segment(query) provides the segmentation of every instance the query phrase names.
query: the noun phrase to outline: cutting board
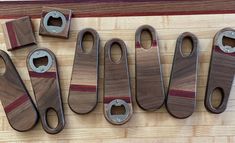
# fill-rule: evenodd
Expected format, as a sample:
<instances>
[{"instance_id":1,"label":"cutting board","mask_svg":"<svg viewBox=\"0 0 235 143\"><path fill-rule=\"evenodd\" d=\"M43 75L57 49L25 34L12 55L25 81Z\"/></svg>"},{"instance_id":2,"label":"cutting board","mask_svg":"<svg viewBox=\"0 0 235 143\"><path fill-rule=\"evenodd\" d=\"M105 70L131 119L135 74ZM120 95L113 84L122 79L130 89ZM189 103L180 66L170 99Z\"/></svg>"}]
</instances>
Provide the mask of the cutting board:
<instances>
[{"instance_id":1,"label":"cutting board","mask_svg":"<svg viewBox=\"0 0 235 143\"><path fill-rule=\"evenodd\" d=\"M38 35L40 19L33 19L33 23L37 40L39 46L48 48L54 52L58 60L60 78L66 121L65 129L60 133L56 135L48 135L42 128L40 123L33 129L28 132L22 133L14 131L8 123L2 106L0 106L0 142L59 142L70 142L119 143L123 142L140 143L170 143L200 143L204 142L209 143L235 143L235 85L233 85L227 109L224 113L217 115L208 113L204 107L204 99L213 37L217 31L225 27L230 27L235 28L235 14L213 14L211 15L192 15L170 16L146 16L124 17L104 17L76 18L72 19L70 35L70 39L62 39L47 37L43 37ZM139 108L134 100L134 114L129 122L121 126L112 125L106 121L103 115L102 101L103 92L102 88L103 79L104 45L106 41L112 38L120 38L124 40L127 46L132 89L133 96L135 93L135 32L137 28L144 24L148 24L154 27L158 33L160 51L165 87L167 90L177 36L186 31L194 33L198 37L200 44L200 66L198 80L198 90L196 110L192 116L183 120L174 118L168 114L164 106L156 112L146 112ZM70 110L67 101L76 42L77 33L84 28L93 28L97 30L101 39L101 46L100 51L101 59L99 80L100 82L99 99L97 107L94 111L86 115L78 115ZM9 53L32 98L34 97L26 66L26 56L32 48L32 46ZM0 49L6 50L2 30L0 27ZM56 122L56 116L53 114L49 114L51 120ZM1 23L9 19L1 19ZM2 66L0 66L0 71L2 71Z\"/></svg>"}]
</instances>

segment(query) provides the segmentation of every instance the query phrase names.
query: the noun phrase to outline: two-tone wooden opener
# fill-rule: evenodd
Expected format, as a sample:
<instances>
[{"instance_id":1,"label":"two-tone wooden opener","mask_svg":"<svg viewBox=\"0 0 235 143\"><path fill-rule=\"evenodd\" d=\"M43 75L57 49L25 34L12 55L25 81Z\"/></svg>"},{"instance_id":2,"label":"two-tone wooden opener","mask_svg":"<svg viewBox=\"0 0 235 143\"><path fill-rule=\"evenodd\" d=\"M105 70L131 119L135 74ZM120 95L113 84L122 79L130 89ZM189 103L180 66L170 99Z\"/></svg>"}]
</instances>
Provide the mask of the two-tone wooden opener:
<instances>
[{"instance_id":1,"label":"two-tone wooden opener","mask_svg":"<svg viewBox=\"0 0 235 143\"><path fill-rule=\"evenodd\" d=\"M234 49L235 41L235 30L230 28L226 28L221 30L216 34L214 38L212 51L210 65L208 77L207 88L205 99L204 103L207 110L213 113L219 114L220 113L224 112L226 108L233 82L235 70L235 47ZM212 102L212 96L215 89L219 89L222 95L222 99L219 106L217 107L213 107Z\"/></svg>"},{"instance_id":2,"label":"two-tone wooden opener","mask_svg":"<svg viewBox=\"0 0 235 143\"><path fill-rule=\"evenodd\" d=\"M154 28L148 25L144 25L144 26L139 27L136 32L135 38L136 58L136 99L138 104L142 109L152 111L158 109L163 105L165 98L164 88L163 81L161 65L160 58L157 36L156 32ZM146 30L151 33L152 43L151 47L149 49L145 49L142 47L141 40L141 35L144 30Z\"/></svg>"},{"instance_id":3,"label":"two-tone wooden opener","mask_svg":"<svg viewBox=\"0 0 235 143\"><path fill-rule=\"evenodd\" d=\"M168 112L173 116L177 118L186 118L190 116L194 111L196 104L197 79L198 57L199 53L198 40L196 36L191 33L186 32L186 33L181 34L177 40L173 62L170 80L166 105ZM191 42L192 46L192 50L190 54L191 55L184 56L182 50L183 42L185 38L189 38Z\"/></svg>"},{"instance_id":4,"label":"two-tone wooden opener","mask_svg":"<svg viewBox=\"0 0 235 143\"><path fill-rule=\"evenodd\" d=\"M42 124L43 127L46 132L51 134L55 134L59 132L64 128L65 122L64 114L63 109L61 97L60 85L59 80L59 73L58 73L56 57L54 55L50 50L46 49L37 49L35 50L34 50L28 55L27 60L27 65L29 74L34 92L35 97ZM57 127L53 128L49 125L47 117L47 114L49 110L54 110L56 113L58 118L58 122Z\"/></svg>"},{"instance_id":5,"label":"two-tone wooden opener","mask_svg":"<svg viewBox=\"0 0 235 143\"><path fill-rule=\"evenodd\" d=\"M84 114L88 113L94 109L97 103L98 97L98 83L99 61L99 47L100 41L98 33L95 30L91 29L85 29L81 31L80 31L77 38L77 42L73 68L71 80L69 94L68 99L68 103L72 111L73 111L79 114ZM93 39L93 46L89 53L85 53L82 44L85 34L91 34Z\"/></svg>"},{"instance_id":6,"label":"two-tone wooden opener","mask_svg":"<svg viewBox=\"0 0 235 143\"><path fill-rule=\"evenodd\" d=\"M16 69L7 53L1 50L0 51L0 56L3 60L5 65L5 73L2 73L4 74L0 76L1 83L0 81L0 99L7 117L8 121L12 128L18 131L27 131L34 127L38 120L38 114L36 109L27 90L24 85Z\"/></svg>"},{"instance_id":7,"label":"two-tone wooden opener","mask_svg":"<svg viewBox=\"0 0 235 143\"><path fill-rule=\"evenodd\" d=\"M104 96L103 100L104 104L104 113L105 117L110 123L118 125L126 123L130 118L133 112L132 105L131 92L130 81L128 64L127 53L127 49L125 43L120 39L111 39L106 43L105 48L104 80ZM122 54L120 60L116 62L112 60L111 51L111 49L114 44L118 44L120 47ZM117 109L116 111L114 110Z\"/></svg>"}]
</instances>

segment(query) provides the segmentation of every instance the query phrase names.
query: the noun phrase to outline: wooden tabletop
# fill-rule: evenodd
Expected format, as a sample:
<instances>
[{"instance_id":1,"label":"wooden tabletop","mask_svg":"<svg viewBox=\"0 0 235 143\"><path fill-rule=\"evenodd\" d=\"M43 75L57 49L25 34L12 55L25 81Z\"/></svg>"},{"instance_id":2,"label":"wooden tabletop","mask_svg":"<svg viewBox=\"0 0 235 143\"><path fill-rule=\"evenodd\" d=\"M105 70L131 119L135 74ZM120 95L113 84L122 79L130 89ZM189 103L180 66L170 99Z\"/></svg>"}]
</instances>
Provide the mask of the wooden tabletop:
<instances>
[{"instance_id":1,"label":"wooden tabletop","mask_svg":"<svg viewBox=\"0 0 235 143\"><path fill-rule=\"evenodd\" d=\"M217 31L225 27L230 27L235 28L235 14L231 14L219 13L221 14L185 15L174 15L168 16L164 15L154 16L111 17L75 17L72 19L69 39L61 39L49 37L43 37L38 34L40 20L37 16L33 17L33 23L38 46L48 48L54 52L58 61L63 103L65 114L66 123L65 128L61 133L54 135L47 134L42 128L41 123L38 123L37 126L30 131L22 133L13 130L8 123L2 106L0 106L0 142L60 142L89 142L118 143L122 142L139 143L156 143L200 143L204 142L209 143L235 143L235 85L233 85L227 109L224 113L218 115L207 112L204 106L204 100L213 38ZM177 119L169 115L164 107L155 112L146 112L139 108L135 101L135 97L133 97L134 113L130 121L123 125L119 126L112 125L104 119L103 110L103 89L102 85L103 81L103 76L104 46L105 42L112 38L120 38L124 40L127 46L132 89L133 96L135 93L135 32L138 27L145 24L148 24L154 27L158 33L161 59L163 70L165 89L167 89L170 75L176 40L180 34L187 31L193 33L198 37L200 46L198 86L198 93L197 97L196 110L193 115L186 119ZM68 93L71 75L76 42L77 33L84 28L92 28L97 30L101 39L100 56L101 54L100 74L99 79L100 83L99 102L95 110L89 114L85 115L78 115L71 111L67 103ZM34 96L26 66L26 57L33 47L16 50L8 53L12 59L30 94L34 100ZM0 49L6 50L2 28L0 28ZM15 18L15 14L8 17L1 15L0 24L11 18ZM50 114L50 121L56 121L56 115ZM20 13L28 13L27 10L21 9ZM4 69L0 68L0 73ZM1 67L3 64L1 60Z\"/></svg>"}]
</instances>

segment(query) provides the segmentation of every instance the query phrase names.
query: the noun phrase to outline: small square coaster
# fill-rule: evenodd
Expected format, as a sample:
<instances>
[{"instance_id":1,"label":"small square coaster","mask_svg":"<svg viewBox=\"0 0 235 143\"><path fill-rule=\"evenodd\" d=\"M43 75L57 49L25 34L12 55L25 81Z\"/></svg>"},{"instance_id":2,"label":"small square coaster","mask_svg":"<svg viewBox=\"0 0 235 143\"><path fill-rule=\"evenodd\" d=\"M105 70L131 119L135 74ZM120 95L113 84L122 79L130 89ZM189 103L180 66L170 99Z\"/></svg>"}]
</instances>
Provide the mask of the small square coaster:
<instances>
[{"instance_id":1,"label":"small square coaster","mask_svg":"<svg viewBox=\"0 0 235 143\"><path fill-rule=\"evenodd\" d=\"M6 46L8 51L14 50L30 44L36 44L36 40L33 31L31 20L29 16L25 16L27 17L24 17L10 21L8 21L3 24L2 23L3 28L3 32L4 34Z\"/></svg>"},{"instance_id":2,"label":"small square coaster","mask_svg":"<svg viewBox=\"0 0 235 143\"><path fill-rule=\"evenodd\" d=\"M39 33L41 35L57 37L64 38L68 38L69 34L70 24L71 23L72 11L67 9L54 8L50 7L43 7L41 18Z\"/></svg>"}]
</instances>

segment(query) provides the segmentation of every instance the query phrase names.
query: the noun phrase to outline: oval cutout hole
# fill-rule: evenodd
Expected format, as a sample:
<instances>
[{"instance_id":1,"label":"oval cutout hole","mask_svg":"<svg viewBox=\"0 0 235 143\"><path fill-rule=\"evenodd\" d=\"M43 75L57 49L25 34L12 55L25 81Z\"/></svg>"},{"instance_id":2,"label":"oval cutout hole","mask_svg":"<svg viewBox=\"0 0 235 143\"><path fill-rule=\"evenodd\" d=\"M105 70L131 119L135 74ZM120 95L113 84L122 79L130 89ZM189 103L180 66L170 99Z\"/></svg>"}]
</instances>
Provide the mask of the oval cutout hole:
<instances>
[{"instance_id":1,"label":"oval cutout hole","mask_svg":"<svg viewBox=\"0 0 235 143\"><path fill-rule=\"evenodd\" d=\"M126 112L124 105L118 106L113 105L111 108L111 115L124 115Z\"/></svg>"},{"instance_id":2,"label":"oval cutout hole","mask_svg":"<svg viewBox=\"0 0 235 143\"><path fill-rule=\"evenodd\" d=\"M46 117L48 126L53 129L57 127L58 125L58 118L57 114L54 109L51 108L47 110Z\"/></svg>"},{"instance_id":3,"label":"oval cutout hole","mask_svg":"<svg viewBox=\"0 0 235 143\"><path fill-rule=\"evenodd\" d=\"M62 25L62 21L61 17L55 18L51 16L50 16L47 23L48 26L54 26L61 27Z\"/></svg>"},{"instance_id":4,"label":"oval cutout hole","mask_svg":"<svg viewBox=\"0 0 235 143\"><path fill-rule=\"evenodd\" d=\"M4 58L0 58L0 74L1 76L5 73L6 69L6 65L3 59Z\"/></svg>"},{"instance_id":5,"label":"oval cutout hole","mask_svg":"<svg viewBox=\"0 0 235 143\"><path fill-rule=\"evenodd\" d=\"M92 34L88 32L86 33L85 33L82 40L82 44L83 52L85 53L89 53L91 50L93 46L93 41L94 43L93 36L91 35Z\"/></svg>"},{"instance_id":6,"label":"oval cutout hole","mask_svg":"<svg viewBox=\"0 0 235 143\"><path fill-rule=\"evenodd\" d=\"M189 37L185 37L182 42L181 52L183 56L183 57L187 57L188 56L192 53L193 49L193 42L191 38Z\"/></svg>"},{"instance_id":7,"label":"oval cutout hole","mask_svg":"<svg viewBox=\"0 0 235 143\"><path fill-rule=\"evenodd\" d=\"M212 107L216 109L220 107L219 106L222 104L224 93L223 95L223 90L220 88L215 88L212 93L211 98L211 103Z\"/></svg>"},{"instance_id":8,"label":"oval cutout hole","mask_svg":"<svg viewBox=\"0 0 235 143\"><path fill-rule=\"evenodd\" d=\"M152 45L152 37L150 31L146 30L143 30L141 33L141 38L139 39L141 39L140 43L141 41L141 46L145 49L150 49Z\"/></svg>"},{"instance_id":9,"label":"oval cutout hole","mask_svg":"<svg viewBox=\"0 0 235 143\"><path fill-rule=\"evenodd\" d=\"M119 44L115 43L114 43L111 48L111 52L110 50L111 54L110 52L111 56L111 60L115 63L119 63L120 59L121 61L122 54L122 50Z\"/></svg>"},{"instance_id":10,"label":"oval cutout hole","mask_svg":"<svg viewBox=\"0 0 235 143\"><path fill-rule=\"evenodd\" d=\"M234 39L224 36L222 40L223 47L224 46L231 46L232 48L235 47L235 39Z\"/></svg>"},{"instance_id":11,"label":"oval cutout hole","mask_svg":"<svg viewBox=\"0 0 235 143\"><path fill-rule=\"evenodd\" d=\"M33 58L33 63L37 69L39 66L47 66L48 62L48 57L46 56L42 57L34 59Z\"/></svg>"}]
</instances>

